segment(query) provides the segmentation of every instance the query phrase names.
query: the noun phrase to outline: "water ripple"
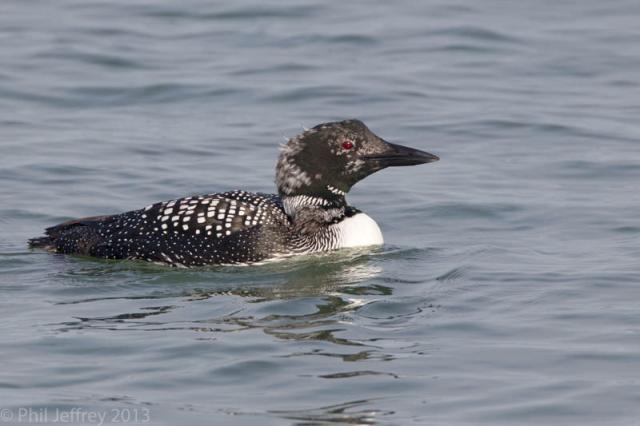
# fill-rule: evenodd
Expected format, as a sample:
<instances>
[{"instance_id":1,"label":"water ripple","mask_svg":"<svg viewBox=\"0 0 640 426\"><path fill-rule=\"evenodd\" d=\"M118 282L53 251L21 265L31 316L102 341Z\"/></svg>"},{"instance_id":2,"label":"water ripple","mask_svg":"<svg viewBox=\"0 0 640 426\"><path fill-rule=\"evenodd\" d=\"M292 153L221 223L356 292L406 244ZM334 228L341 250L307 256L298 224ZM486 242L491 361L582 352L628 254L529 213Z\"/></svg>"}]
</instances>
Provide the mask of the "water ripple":
<instances>
[{"instance_id":1,"label":"water ripple","mask_svg":"<svg viewBox=\"0 0 640 426\"><path fill-rule=\"evenodd\" d=\"M523 3L444 1L426 2L222 3L188 0L175 4L138 0L127 2L60 0L55 2L7 0L0 3L0 199L0 311L0 354L4 368L0 386L3 407L104 412L116 409L148 409L153 424L505 424L634 424L639 416L635 372L640 366L638 301L640 297L639 153L638 100L640 53L637 33L640 11L637 2L550 2L543 6ZM119 262L55 255L27 248L26 241L51 225L73 217L128 210L184 194L241 189L273 192L273 168L282 135L294 136L301 127L348 117L359 117L384 138L437 153L442 161L429 166L383 170L355 186L348 199L378 222L388 244L375 250L347 251L250 267L217 267L180 270L137 262Z\"/></svg>"}]
</instances>

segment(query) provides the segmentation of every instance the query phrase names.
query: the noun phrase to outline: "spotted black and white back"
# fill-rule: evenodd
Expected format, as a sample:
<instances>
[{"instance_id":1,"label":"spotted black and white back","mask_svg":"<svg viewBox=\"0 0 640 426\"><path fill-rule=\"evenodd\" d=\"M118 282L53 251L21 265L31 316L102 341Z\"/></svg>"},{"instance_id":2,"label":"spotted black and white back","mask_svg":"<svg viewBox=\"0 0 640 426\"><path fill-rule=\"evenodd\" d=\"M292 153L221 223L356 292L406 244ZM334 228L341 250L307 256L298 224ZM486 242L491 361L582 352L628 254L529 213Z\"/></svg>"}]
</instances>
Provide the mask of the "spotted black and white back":
<instances>
[{"instance_id":1,"label":"spotted black and white back","mask_svg":"<svg viewBox=\"0 0 640 426\"><path fill-rule=\"evenodd\" d=\"M290 224L279 197L271 194L259 194L239 191L188 197L157 203L142 209L112 216L83 219L62 224L47 230L47 235L55 241L55 247L49 247L63 253L78 253L113 259L138 259L178 266L194 266L210 264L241 263L257 262L284 250Z\"/></svg>"}]
</instances>

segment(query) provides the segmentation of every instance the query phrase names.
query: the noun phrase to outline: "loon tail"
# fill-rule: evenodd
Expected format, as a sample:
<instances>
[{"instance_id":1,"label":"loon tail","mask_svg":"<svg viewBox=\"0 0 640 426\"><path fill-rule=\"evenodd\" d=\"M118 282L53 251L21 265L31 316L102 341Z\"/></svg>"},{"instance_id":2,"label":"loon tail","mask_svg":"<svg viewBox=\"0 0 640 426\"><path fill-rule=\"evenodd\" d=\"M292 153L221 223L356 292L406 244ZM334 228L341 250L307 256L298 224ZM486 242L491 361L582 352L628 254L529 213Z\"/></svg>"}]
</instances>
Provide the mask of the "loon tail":
<instances>
[{"instance_id":1,"label":"loon tail","mask_svg":"<svg viewBox=\"0 0 640 426\"><path fill-rule=\"evenodd\" d=\"M95 216L71 220L45 229L45 235L40 237L33 238L28 240L29 247L34 248L40 248L51 251L83 253L89 248L88 242L95 242L90 238L86 238L93 234L94 226L99 223L107 220L113 216Z\"/></svg>"},{"instance_id":2,"label":"loon tail","mask_svg":"<svg viewBox=\"0 0 640 426\"><path fill-rule=\"evenodd\" d=\"M52 237L48 236L41 236L43 237L32 238L28 240L28 244L30 248L34 248L53 249L53 244L54 240Z\"/></svg>"}]
</instances>

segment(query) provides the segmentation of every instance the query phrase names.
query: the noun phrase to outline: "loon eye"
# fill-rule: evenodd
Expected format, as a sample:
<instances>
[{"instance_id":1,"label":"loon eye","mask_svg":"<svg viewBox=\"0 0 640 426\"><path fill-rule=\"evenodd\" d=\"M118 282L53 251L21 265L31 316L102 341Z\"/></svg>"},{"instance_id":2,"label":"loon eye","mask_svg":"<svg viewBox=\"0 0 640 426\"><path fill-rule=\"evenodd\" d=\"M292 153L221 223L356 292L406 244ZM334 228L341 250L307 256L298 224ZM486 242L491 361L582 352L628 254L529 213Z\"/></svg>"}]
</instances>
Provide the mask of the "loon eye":
<instances>
[{"instance_id":1,"label":"loon eye","mask_svg":"<svg viewBox=\"0 0 640 426\"><path fill-rule=\"evenodd\" d=\"M346 150L348 150L352 149L354 145L352 141L350 140L346 140L342 142L342 148Z\"/></svg>"}]
</instances>

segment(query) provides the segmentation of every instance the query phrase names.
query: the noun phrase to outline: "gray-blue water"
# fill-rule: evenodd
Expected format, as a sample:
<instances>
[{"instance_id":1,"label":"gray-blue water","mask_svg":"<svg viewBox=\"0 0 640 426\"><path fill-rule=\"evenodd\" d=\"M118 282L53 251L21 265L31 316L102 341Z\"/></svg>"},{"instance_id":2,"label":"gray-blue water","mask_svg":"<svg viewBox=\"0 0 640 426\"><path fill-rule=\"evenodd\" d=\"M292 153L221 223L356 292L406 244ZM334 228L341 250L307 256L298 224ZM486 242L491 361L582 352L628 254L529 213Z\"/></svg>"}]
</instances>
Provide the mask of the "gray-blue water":
<instances>
[{"instance_id":1,"label":"gray-blue water","mask_svg":"<svg viewBox=\"0 0 640 426\"><path fill-rule=\"evenodd\" d=\"M640 423L640 4L636 1L429 1L279 2L4 0L0 4L0 421L10 424L55 423L54 415L68 413L67 423L97 423L79 414L103 414L110 423L194 424L529 424L631 425ZM439 154L440 163L382 171L356 185L348 201L379 221L387 244L374 252L340 253L257 267L186 270L58 256L28 249L25 240L68 218L120 212L183 195L241 189L271 193L278 145L307 126L350 117L361 119L383 138Z\"/></svg>"}]
</instances>

